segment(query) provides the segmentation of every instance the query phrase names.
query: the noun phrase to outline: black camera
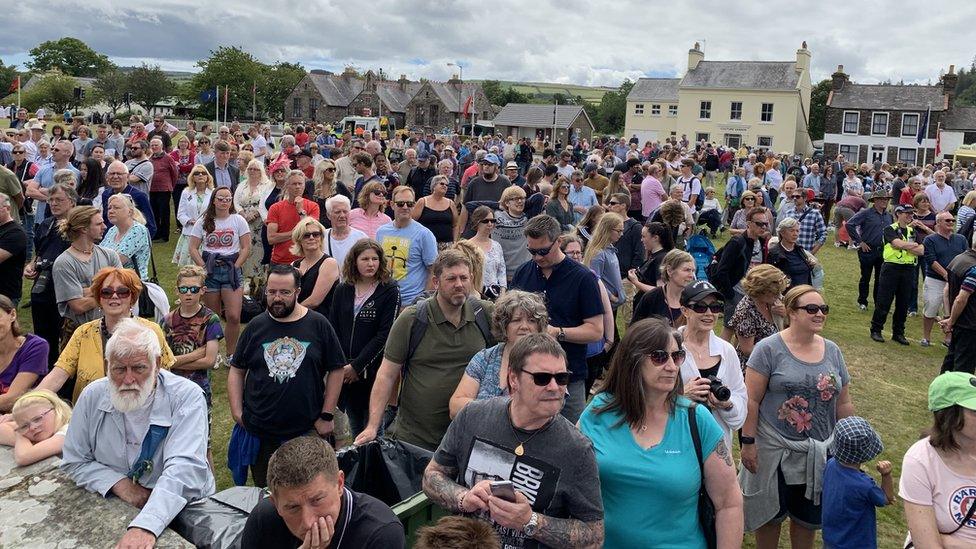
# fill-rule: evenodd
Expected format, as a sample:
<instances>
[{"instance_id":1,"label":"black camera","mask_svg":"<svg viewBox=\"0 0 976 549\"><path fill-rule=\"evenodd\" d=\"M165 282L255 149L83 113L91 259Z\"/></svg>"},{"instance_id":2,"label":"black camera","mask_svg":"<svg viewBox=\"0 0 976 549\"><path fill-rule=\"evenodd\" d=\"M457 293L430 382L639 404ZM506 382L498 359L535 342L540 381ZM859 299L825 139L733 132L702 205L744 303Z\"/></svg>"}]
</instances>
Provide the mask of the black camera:
<instances>
[{"instance_id":1,"label":"black camera","mask_svg":"<svg viewBox=\"0 0 976 549\"><path fill-rule=\"evenodd\" d=\"M710 384L709 390L715 397L719 401L728 401L732 395L730 389L723 384L722 380L713 375L706 378L709 380Z\"/></svg>"},{"instance_id":2,"label":"black camera","mask_svg":"<svg viewBox=\"0 0 976 549\"><path fill-rule=\"evenodd\" d=\"M53 261L48 259L38 259L35 263L34 269L37 274L32 288L31 293L36 295L46 293L52 282L52 273Z\"/></svg>"}]
</instances>

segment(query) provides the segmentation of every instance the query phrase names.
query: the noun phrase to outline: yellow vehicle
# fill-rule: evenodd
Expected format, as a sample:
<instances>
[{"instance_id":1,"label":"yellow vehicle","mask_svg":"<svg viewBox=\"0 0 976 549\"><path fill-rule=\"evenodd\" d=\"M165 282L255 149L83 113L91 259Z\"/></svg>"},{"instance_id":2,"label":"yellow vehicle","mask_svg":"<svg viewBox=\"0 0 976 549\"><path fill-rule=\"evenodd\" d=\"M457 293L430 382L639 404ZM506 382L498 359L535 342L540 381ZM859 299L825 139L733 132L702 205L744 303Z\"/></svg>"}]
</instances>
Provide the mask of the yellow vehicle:
<instances>
[{"instance_id":1,"label":"yellow vehicle","mask_svg":"<svg viewBox=\"0 0 976 549\"><path fill-rule=\"evenodd\" d=\"M364 133L371 133L375 130L379 130L380 138L387 139L393 136L397 131L395 120L385 117L373 117L347 116L340 121L339 126L343 133L348 132L357 137L362 137Z\"/></svg>"}]
</instances>

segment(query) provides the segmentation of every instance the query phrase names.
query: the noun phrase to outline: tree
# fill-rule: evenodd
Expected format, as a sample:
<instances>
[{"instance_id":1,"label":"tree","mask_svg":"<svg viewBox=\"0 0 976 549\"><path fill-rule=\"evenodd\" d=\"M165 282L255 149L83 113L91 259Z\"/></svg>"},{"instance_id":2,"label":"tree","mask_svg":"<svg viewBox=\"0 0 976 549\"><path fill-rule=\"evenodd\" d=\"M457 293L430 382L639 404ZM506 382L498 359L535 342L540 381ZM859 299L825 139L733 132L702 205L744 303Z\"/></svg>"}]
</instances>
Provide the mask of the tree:
<instances>
[{"instance_id":1,"label":"tree","mask_svg":"<svg viewBox=\"0 0 976 549\"><path fill-rule=\"evenodd\" d=\"M283 118L284 112L284 102L287 97L307 74L306 69L299 63L280 62L272 66L264 65L263 78L257 81L257 93L258 111L255 117L263 113L276 118Z\"/></svg>"},{"instance_id":2,"label":"tree","mask_svg":"<svg viewBox=\"0 0 976 549\"><path fill-rule=\"evenodd\" d=\"M83 106L92 100L89 94L84 101L78 102L74 99L74 88L78 86L77 82L72 78L61 74L54 74L42 78L29 89L22 92L21 106L32 112L42 106L59 113L76 106ZM16 101L16 92L0 100L4 105Z\"/></svg>"},{"instance_id":3,"label":"tree","mask_svg":"<svg viewBox=\"0 0 976 549\"><path fill-rule=\"evenodd\" d=\"M111 108L113 115L117 113L118 109L124 104L125 93L129 91L130 80L128 75L117 69L113 68L99 76L95 81L93 85L99 101L106 104Z\"/></svg>"},{"instance_id":4,"label":"tree","mask_svg":"<svg viewBox=\"0 0 976 549\"><path fill-rule=\"evenodd\" d=\"M598 116L594 122L599 132L619 134L623 130L625 121L626 111L626 99L634 84L627 78L616 91L607 92L603 97L597 110Z\"/></svg>"},{"instance_id":5,"label":"tree","mask_svg":"<svg viewBox=\"0 0 976 549\"><path fill-rule=\"evenodd\" d=\"M132 101L143 108L148 114L156 104L163 99L171 97L176 93L177 87L157 65L152 67L145 63L133 70L128 76L128 87L132 95Z\"/></svg>"},{"instance_id":6,"label":"tree","mask_svg":"<svg viewBox=\"0 0 976 549\"><path fill-rule=\"evenodd\" d=\"M224 88L228 86L228 113L230 117L249 116L251 111L252 87L264 80L266 67L250 54L239 47L223 46L211 51L210 58L196 62L201 71L192 77L190 89L198 101L202 93L214 90L220 85L220 101L223 101ZM214 110L212 102L209 106L201 104L201 110L211 114ZM263 93L259 109L264 106ZM283 103L284 95L277 101Z\"/></svg>"},{"instance_id":7,"label":"tree","mask_svg":"<svg viewBox=\"0 0 976 549\"><path fill-rule=\"evenodd\" d=\"M71 37L65 37L55 41L45 41L28 51L32 59L26 63L27 68L35 72L42 72L57 69L68 76L95 77L114 66L105 55L97 53L81 40Z\"/></svg>"},{"instance_id":8,"label":"tree","mask_svg":"<svg viewBox=\"0 0 976 549\"><path fill-rule=\"evenodd\" d=\"M825 79L815 85L811 91L810 110L808 128L811 140L820 140L824 138L825 126L826 104L831 88L831 80Z\"/></svg>"},{"instance_id":9,"label":"tree","mask_svg":"<svg viewBox=\"0 0 976 549\"><path fill-rule=\"evenodd\" d=\"M19 73L14 65L6 66L0 59L0 93L5 93L10 89Z\"/></svg>"}]
</instances>

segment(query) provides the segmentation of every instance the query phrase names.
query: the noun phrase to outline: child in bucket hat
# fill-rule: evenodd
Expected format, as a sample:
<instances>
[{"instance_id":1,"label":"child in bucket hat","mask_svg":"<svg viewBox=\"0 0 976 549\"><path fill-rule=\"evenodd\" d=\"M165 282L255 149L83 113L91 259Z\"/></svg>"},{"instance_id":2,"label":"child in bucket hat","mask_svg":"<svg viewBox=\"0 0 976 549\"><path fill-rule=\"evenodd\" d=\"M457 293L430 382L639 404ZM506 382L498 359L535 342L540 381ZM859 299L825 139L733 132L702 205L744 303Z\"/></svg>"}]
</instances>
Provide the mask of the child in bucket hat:
<instances>
[{"instance_id":1,"label":"child in bucket hat","mask_svg":"<svg viewBox=\"0 0 976 549\"><path fill-rule=\"evenodd\" d=\"M867 549L877 547L877 540L875 508L895 502L890 461L879 461L875 467L881 476L881 487L867 474L861 470L861 465L877 457L883 451L883 445L878 434L866 420L857 416L850 416L840 420L836 424L830 449L833 456L827 463L824 474L822 516L823 539L825 547L832 549L850 548Z\"/></svg>"}]
</instances>

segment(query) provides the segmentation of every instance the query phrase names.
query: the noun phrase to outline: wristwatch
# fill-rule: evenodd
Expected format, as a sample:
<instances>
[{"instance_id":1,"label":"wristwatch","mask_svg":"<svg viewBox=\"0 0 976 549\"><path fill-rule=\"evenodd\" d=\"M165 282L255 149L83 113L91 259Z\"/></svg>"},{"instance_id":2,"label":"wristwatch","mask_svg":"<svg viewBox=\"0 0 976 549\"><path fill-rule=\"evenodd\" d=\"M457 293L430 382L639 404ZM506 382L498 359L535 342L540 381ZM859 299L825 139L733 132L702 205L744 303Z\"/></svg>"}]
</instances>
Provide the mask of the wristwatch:
<instances>
[{"instance_id":1,"label":"wristwatch","mask_svg":"<svg viewBox=\"0 0 976 549\"><path fill-rule=\"evenodd\" d=\"M334 415L333 413L325 412L321 412L319 415L319 419L323 420L324 421L333 421L334 419Z\"/></svg>"},{"instance_id":2,"label":"wristwatch","mask_svg":"<svg viewBox=\"0 0 976 549\"><path fill-rule=\"evenodd\" d=\"M739 440L741 445L748 445L755 444L756 441L754 437L752 437L740 435Z\"/></svg>"},{"instance_id":3,"label":"wristwatch","mask_svg":"<svg viewBox=\"0 0 976 549\"><path fill-rule=\"evenodd\" d=\"M538 526L538 515L535 511L531 515L529 520L523 528L523 532L526 536L530 538L536 533Z\"/></svg>"},{"instance_id":4,"label":"wristwatch","mask_svg":"<svg viewBox=\"0 0 976 549\"><path fill-rule=\"evenodd\" d=\"M565 331L563 327L559 327L558 335L557 336L557 340L560 342L564 342L566 339L566 335Z\"/></svg>"}]
</instances>

